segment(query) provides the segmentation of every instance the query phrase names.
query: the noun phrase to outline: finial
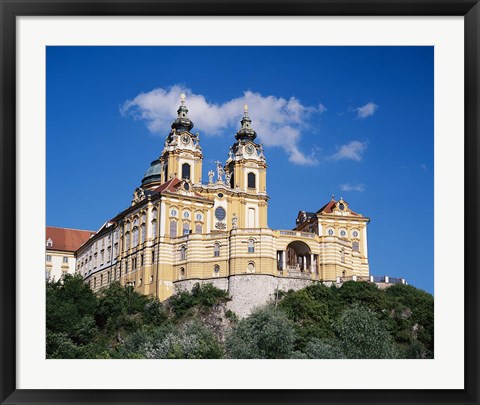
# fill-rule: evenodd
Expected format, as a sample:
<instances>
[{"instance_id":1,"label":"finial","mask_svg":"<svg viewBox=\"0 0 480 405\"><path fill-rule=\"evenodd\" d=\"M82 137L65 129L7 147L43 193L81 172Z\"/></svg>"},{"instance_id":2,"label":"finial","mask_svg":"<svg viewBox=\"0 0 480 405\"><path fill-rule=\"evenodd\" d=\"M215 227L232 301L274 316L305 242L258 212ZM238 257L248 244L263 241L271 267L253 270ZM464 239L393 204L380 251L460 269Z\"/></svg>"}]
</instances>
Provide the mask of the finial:
<instances>
[{"instance_id":1,"label":"finial","mask_svg":"<svg viewBox=\"0 0 480 405\"><path fill-rule=\"evenodd\" d=\"M246 103L244 106L244 116L247 117L248 115L248 106Z\"/></svg>"},{"instance_id":2,"label":"finial","mask_svg":"<svg viewBox=\"0 0 480 405\"><path fill-rule=\"evenodd\" d=\"M334 200L335 195L333 193L332 196L332 200Z\"/></svg>"},{"instance_id":3,"label":"finial","mask_svg":"<svg viewBox=\"0 0 480 405\"><path fill-rule=\"evenodd\" d=\"M185 93L181 93L180 97L181 99L181 104L184 105L185 105L185 101L186 97Z\"/></svg>"}]
</instances>

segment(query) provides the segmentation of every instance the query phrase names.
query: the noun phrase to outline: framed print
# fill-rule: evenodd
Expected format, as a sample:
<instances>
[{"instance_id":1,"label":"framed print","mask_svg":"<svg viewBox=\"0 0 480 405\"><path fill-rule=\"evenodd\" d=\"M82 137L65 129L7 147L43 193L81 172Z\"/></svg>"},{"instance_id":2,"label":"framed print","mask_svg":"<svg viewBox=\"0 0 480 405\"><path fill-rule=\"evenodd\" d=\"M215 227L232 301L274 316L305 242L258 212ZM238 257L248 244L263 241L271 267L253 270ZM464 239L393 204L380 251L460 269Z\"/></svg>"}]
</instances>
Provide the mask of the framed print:
<instances>
[{"instance_id":1,"label":"framed print","mask_svg":"<svg viewBox=\"0 0 480 405\"><path fill-rule=\"evenodd\" d=\"M187 2L29 2L0 0L2 25L2 166L1 403L413 403L478 404L478 216L479 2L266 2L195 3Z\"/></svg>"}]
</instances>

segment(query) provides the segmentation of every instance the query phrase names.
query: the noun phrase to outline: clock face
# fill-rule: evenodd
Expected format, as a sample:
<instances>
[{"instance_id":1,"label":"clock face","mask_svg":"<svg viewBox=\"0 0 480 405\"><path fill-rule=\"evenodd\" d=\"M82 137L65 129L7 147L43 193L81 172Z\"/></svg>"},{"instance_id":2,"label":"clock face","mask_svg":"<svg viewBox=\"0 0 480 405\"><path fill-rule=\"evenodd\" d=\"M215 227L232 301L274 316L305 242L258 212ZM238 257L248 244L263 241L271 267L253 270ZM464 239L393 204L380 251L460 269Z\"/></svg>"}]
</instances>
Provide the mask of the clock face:
<instances>
[{"instance_id":1,"label":"clock face","mask_svg":"<svg viewBox=\"0 0 480 405\"><path fill-rule=\"evenodd\" d=\"M253 146L249 144L249 146L248 144L245 148L247 154L251 154L250 155L254 153L254 148Z\"/></svg>"},{"instance_id":2,"label":"clock face","mask_svg":"<svg viewBox=\"0 0 480 405\"><path fill-rule=\"evenodd\" d=\"M182 135L181 139L182 143L186 145L189 144L190 138L188 135L184 134L185 135Z\"/></svg>"}]
</instances>

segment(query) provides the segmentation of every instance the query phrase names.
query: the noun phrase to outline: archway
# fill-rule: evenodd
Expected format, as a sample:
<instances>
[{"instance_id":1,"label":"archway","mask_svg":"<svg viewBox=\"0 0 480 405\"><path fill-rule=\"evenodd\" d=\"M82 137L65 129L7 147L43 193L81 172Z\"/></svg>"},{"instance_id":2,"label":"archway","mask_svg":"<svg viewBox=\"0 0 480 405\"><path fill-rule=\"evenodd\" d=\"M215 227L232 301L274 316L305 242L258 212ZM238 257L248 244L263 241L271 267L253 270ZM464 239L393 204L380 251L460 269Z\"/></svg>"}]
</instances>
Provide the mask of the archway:
<instances>
[{"instance_id":1,"label":"archway","mask_svg":"<svg viewBox=\"0 0 480 405\"><path fill-rule=\"evenodd\" d=\"M305 242L299 241L293 241L288 244L285 252L286 254L286 263L287 269L291 270L295 270L302 271L309 270L312 264L312 256L310 248Z\"/></svg>"}]
</instances>

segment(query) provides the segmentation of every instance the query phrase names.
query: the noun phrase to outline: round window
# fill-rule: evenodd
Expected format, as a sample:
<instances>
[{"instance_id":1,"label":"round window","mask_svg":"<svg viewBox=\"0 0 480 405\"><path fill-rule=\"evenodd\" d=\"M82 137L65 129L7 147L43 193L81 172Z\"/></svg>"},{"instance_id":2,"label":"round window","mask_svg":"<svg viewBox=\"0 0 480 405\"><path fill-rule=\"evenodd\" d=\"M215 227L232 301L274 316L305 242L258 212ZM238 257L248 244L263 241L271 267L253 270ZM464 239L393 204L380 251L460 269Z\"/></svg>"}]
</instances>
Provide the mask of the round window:
<instances>
[{"instance_id":1,"label":"round window","mask_svg":"<svg viewBox=\"0 0 480 405\"><path fill-rule=\"evenodd\" d=\"M356 237L354 238L358 237L359 233L356 231L353 232L353 237Z\"/></svg>"},{"instance_id":2,"label":"round window","mask_svg":"<svg viewBox=\"0 0 480 405\"><path fill-rule=\"evenodd\" d=\"M219 273L220 269L220 266L219 265L215 265L214 267L214 271L215 273Z\"/></svg>"},{"instance_id":3,"label":"round window","mask_svg":"<svg viewBox=\"0 0 480 405\"><path fill-rule=\"evenodd\" d=\"M347 236L346 235L346 231L345 230L341 230L340 235L343 237Z\"/></svg>"},{"instance_id":4,"label":"round window","mask_svg":"<svg viewBox=\"0 0 480 405\"><path fill-rule=\"evenodd\" d=\"M223 193L219 193L217 194L218 198L223 198L224 194L223 196Z\"/></svg>"},{"instance_id":5,"label":"round window","mask_svg":"<svg viewBox=\"0 0 480 405\"><path fill-rule=\"evenodd\" d=\"M201 221L202 219L202 215L200 214L196 214L196 220Z\"/></svg>"},{"instance_id":6,"label":"round window","mask_svg":"<svg viewBox=\"0 0 480 405\"><path fill-rule=\"evenodd\" d=\"M171 212L171 216L176 216L177 215L177 211L174 209L172 209Z\"/></svg>"},{"instance_id":7,"label":"round window","mask_svg":"<svg viewBox=\"0 0 480 405\"><path fill-rule=\"evenodd\" d=\"M222 221L225 219L226 215L226 211L221 207L217 207L215 211L215 216L217 220Z\"/></svg>"},{"instance_id":8,"label":"round window","mask_svg":"<svg viewBox=\"0 0 480 405\"><path fill-rule=\"evenodd\" d=\"M255 269L255 264L253 262L249 262L247 267L249 272L253 272Z\"/></svg>"},{"instance_id":9,"label":"round window","mask_svg":"<svg viewBox=\"0 0 480 405\"><path fill-rule=\"evenodd\" d=\"M189 218L190 217L190 213L187 211L186 210L183 214L184 219L185 218Z\"/></svg>"},{"instance_id":10,"label":"round window","mask_svg":"<svg viewBox=\"0 0 480 405\"><path fill-rule=\"evenodd\" d=\"M189 190L190 187L188 183L184 183L184 188L186 191L190 191Z\"/></svg>"},{"instance_id":11,"label":"round window","mask_svg":"<svg viewBox=\"0 0 480 405\"><path fill-rule=\"evenodd\" d=\"M345 205L342 203L339 204L339 209L343 211L345 209Z\"/></svg>"},{"instance_id":12,"label":"round window","mask_svg":"<svg viewBox=\"0 0 480 405\"><path fill-rule=\"evenodd\" d=\"M333 236L334 232L332 229L329 229L328 231L328 235L331 236Z\"/></svg>"}]
</instances>

